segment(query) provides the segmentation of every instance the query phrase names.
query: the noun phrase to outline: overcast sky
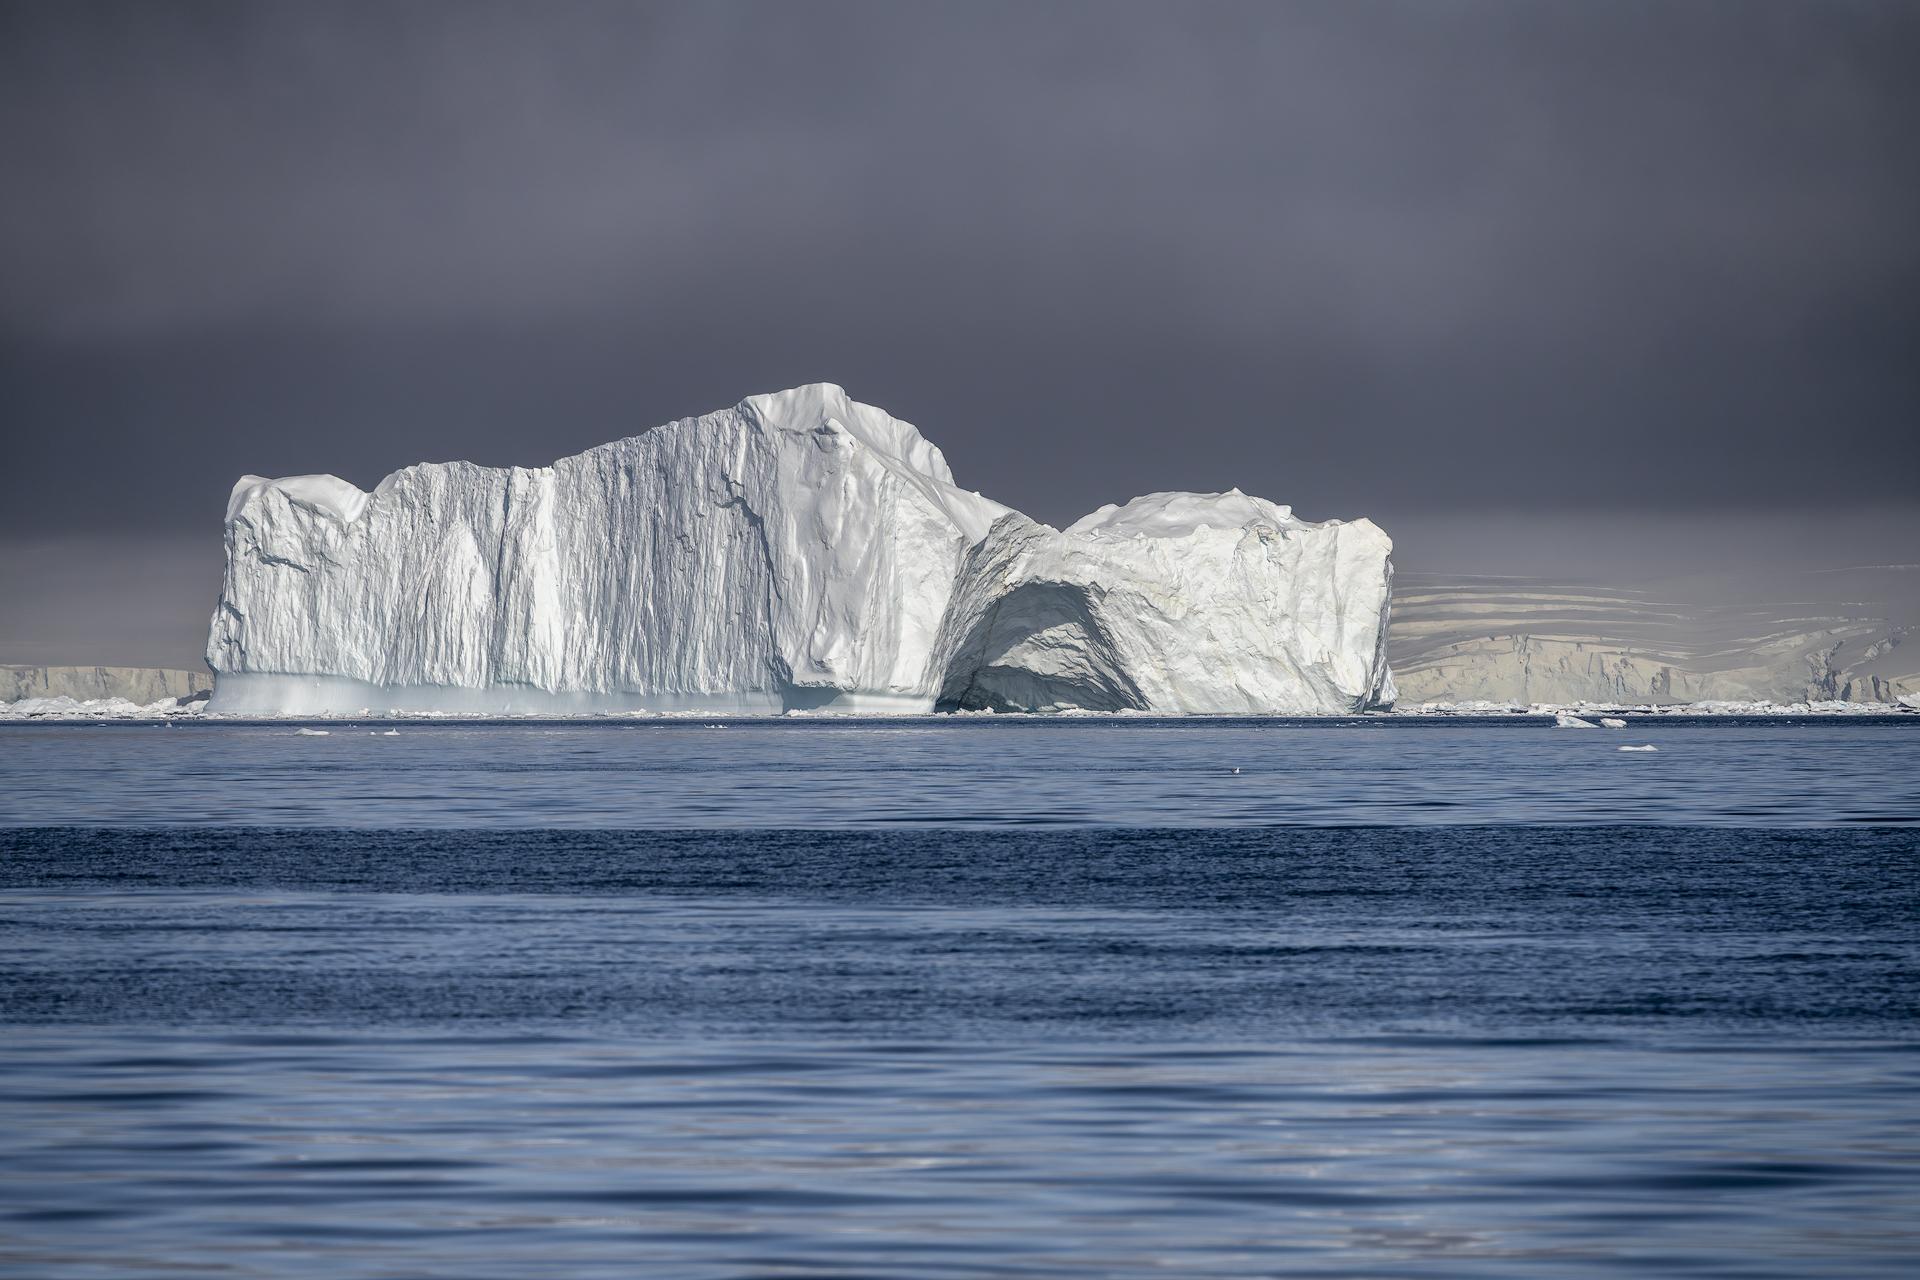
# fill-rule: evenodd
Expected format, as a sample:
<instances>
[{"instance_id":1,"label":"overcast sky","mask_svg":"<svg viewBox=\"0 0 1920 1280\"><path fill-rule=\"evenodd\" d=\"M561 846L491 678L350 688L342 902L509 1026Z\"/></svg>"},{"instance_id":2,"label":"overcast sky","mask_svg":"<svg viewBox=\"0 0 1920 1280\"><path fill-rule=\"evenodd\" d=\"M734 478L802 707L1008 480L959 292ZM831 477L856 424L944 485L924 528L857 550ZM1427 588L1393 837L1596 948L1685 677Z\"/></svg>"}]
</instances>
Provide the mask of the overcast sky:
<instances>
[{"instance_id":1,"label":"overcast sky","mask_svg":"<svg viewBox=\"0 0 1920 1280\"><path fill-rule=\"evenodd\" d=\"M828 379L916 424L945 449L962 482L1055 524L1146 490L1240 486L1317 518L1370 514L1395 534L1403 568L1637 573L1656 563L1920 561L1920 4L1830 1L1163 4L236 4L0 4L0 660L194 663L217 588L223 498L237 474L330 471L364 485L419 459L531 464L788 384Z\"/></svg>"}]
</instances>

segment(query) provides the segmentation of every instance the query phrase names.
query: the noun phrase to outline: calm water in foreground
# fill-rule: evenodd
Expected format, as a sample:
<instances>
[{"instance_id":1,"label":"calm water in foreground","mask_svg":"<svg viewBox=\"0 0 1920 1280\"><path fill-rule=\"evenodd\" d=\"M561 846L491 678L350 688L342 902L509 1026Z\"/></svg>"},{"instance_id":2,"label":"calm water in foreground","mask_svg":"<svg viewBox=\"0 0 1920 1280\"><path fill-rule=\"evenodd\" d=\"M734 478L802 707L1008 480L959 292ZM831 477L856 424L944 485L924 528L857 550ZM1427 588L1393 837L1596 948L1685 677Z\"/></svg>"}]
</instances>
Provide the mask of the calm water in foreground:
<instances>
[{"instance_id":1,"label":"calm water in foreground","mask_svg":"<svg viewBox=\"0 0 1920 1280\"><path fill-rule=\"evenodd\" d=\"M592 1277L1174 1275L1397 1277L1910 1276L1920 1272L1920 717L1888 722L1654 723L1591 733L1514 722L987 721L576 725L333 725L319 738L279 725L0 726L0 1274L37 1277Z\"/></svg>"}]
</instances>

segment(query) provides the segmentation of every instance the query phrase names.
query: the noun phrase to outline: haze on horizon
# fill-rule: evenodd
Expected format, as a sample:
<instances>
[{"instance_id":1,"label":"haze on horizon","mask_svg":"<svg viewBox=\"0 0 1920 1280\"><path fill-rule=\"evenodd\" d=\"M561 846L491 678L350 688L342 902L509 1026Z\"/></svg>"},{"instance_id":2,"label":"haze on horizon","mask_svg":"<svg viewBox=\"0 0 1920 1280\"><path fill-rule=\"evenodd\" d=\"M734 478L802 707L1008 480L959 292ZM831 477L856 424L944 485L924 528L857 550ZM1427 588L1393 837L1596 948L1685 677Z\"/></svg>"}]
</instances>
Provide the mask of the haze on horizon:
<instances>
[{"instance_id":1,"label":"haze on horizon","mask_svg":"<svg viewBox=\"0 0 1920 1280\"><path fill-rule=\"evenodd\" d=\"M757 392L826 379L922 427L968 486L1055 524L1145 491L1239 487L1320 517L1371 515L1395 536L1401 570L1615 577L1920 562L1920 27L1920 8L1900 3L1328 3L1234 4L0 4L0 162L12 179L0 210L0 661L198 665L221 565L220 514L237 475L333 472L364 486L421 459L533 465Z\"/></svg>"}]
</instances>

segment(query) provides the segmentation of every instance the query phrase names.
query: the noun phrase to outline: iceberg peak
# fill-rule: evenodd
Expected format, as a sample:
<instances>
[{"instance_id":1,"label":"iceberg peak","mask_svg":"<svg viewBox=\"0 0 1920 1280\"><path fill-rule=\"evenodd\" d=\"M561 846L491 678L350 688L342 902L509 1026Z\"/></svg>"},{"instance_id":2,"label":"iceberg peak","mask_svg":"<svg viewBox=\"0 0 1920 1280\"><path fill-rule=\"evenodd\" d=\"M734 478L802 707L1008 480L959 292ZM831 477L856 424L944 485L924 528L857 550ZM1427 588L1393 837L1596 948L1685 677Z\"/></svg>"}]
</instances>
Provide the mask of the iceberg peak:
<instances>
[{"instance_id":1,"label":"iceberg peak","mask_svg":"<svg viewBox=\"0 0 1920 1280\"><path fill-rule=\"evenodd\" d=\"M242 476L231 490L225 517L230 523L252 501L269 492L280 494L290 501L325 512L343 523L353 523L364 511L370 495L350 482L329 474L311 474L274 479L253 475Z\"/></svg>"},{"instance_id":2,"label":"iceberg peak","mask_svg":"<svg viewBox=\"0 0 1920 1280\"><path fill-rule=\"evenodd\" d=\"M1317 527L1295 518L1290 507L1249 496L1235 488L1223 493L1159 492L1139 496L1122 505L1105 505L1069 526L1065 532L1075 534L1165 538L1185 538L1202 529L1236 529L1264 525L1280 529Z\"/></svg>"}]
</instances>

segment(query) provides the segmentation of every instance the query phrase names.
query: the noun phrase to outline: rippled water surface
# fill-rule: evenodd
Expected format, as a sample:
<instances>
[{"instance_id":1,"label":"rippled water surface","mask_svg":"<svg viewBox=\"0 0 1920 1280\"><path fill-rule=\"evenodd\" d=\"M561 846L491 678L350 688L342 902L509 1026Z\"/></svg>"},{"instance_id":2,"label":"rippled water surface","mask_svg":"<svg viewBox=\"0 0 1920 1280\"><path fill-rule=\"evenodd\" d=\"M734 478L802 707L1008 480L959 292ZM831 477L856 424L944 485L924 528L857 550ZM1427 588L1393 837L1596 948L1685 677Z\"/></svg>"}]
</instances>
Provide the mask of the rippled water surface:
<instances>
[{"instance_id":1,"label":"rippled water surface","mask_svg":"<svg viewBox=\"0 0 1920 1280\"><path fill-rule=\"evenodd\" d=\"M0 724L11 784L0 791L0 824L93 823L455 827L754 827L1106 825L1133 826L1612 822L1753 825L1920 822L1920 716L1733 721L1636 716L1625 730L1552 728L1549 721L1354 718L1351 722L1116 718L660 721L503 724L391 722L239 725L201 722L82 725Z\"/></svg>"},{"instance_id":2,"label":"rippled water surface","mask_svg":"<svg viewBox=\"0 0 1920 1280\"><path fill-rule=\"evenodd\" d=\"M0 727L0 1274L33 1277L1026 1276L1913 1276L1920 1253L1920 722L1641 725L1603 733L1506 724L1054 723L413 726L295 738L286 727Z\"/></svg>"}]
</instances>

